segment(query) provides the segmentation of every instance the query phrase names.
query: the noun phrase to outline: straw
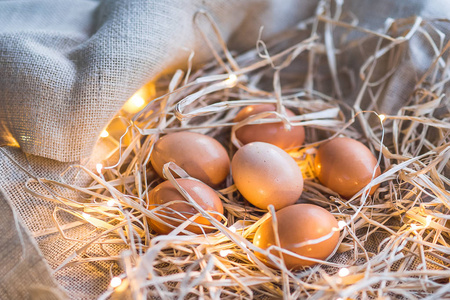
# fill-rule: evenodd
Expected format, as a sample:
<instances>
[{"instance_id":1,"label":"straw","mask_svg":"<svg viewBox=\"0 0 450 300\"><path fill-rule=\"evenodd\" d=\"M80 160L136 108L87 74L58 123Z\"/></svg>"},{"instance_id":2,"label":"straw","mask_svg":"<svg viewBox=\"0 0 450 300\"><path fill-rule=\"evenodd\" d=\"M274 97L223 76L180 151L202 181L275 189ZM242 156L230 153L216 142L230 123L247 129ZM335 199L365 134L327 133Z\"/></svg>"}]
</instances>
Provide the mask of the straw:
<instances>
[{"instance_id":1,"label":"straw","mask_svg":"<svg viewBox=\"0 0 450 300\"><path fill-rule=\"evenodd\" d=\"M384 30L372 31L342 20L341 1L333 11L328 2L321 1L315 17L270 41L257 40L257 48L241 54L230 53L211 15L201 10L196 17L210 22L222 52L213 50L211 41L206 40L216 60L195 70L177 71L171 76L165 75L156 81L157 92L145 108L134 116L119 112L129 125L118 140L112 156L95 172L83 166L72 166L92 178L92 184L87 187L32 177L26 186L32 195L60 204L54 213L55 228L36 234L41 236L58 232L66 239L65 230L88 223L95 228L92 235L75 240L83 245L71 254L58 268L95 261L120 261L123 272L120 286L108 288L100 300L127 290L136 300L150 297L171 298L251 299L256 298L315 299L400 297L438 299L450 291L448 280L450 258L449 211L450 105L442 87L448 82L448 44L439 43L431 36L439 30L432 23L417 17L400 20L387 20ZM249 124L264 124L282 121L286 127L304 125L307 135L304 147L288 150L304 173L305 189L298 203L311 203L327 208L340 222L340 243L327 260L314 260L319 264L296 272L287 269L283 259L272 253L284 253L304 259L308 259L281 248L279 242L268 249L260 249L252 244L253 236L259 225L276 212L256 208L242 198L229 176L217 192L224 204L225 212L220 222L197 204L175 179L174 174L190 179L189 175L174 163L166 164L164 171L167 178L198 213L189 217L173 214L182 221L178 227L166 223L159 212L173 202L149 211L146 205L150 191L163 180L152 171L149 160L155 142L164 134L182 131L195 131L215 138L222 142L231 157L242 144L235 135L236 129ZM314 162L315 146L339 135L344 135L363 141L376 156L383 172L351 199L344 199L315 179ZM433 62L417 82L408 102L395 114L382 114L379 104L389 83L400 67L407 44L419 35L424 36L423 43L434 51ZM121 256L81 257L90 246L120 243L126 250ZM342 65L346 51L361 49L369 42L376 47L362 53L364 59L358 67L359 79L351 74L350 67ZM240 122L233 121L237 113L245 105L275 103L276 112L258 114ZM199 216L206 218L216 230L212 233L195 234L185 229L188 225L205 226L193 222ZM158 236L149 226L149 218L173 227L171 234ZM359 31L362 36L357 40L336 39L336 31L345 32ZM256 257L256 252L266 255L277 268L268 267ZM71 223L64 223L58 215L64 212L77 218ZM367 193L376 184L382 184L372 197ZM285 107L295 111L297 116L287 117ZM310 244L329 238L330 234L319 239L305 242ZM299 62L303 64L304 74L297 73ZM390 61L389 67L382 69L383 61ZM70 198L60 190L72 191ZM36 183L46 189L35 190ZM349 95L357 96L350 102Z\"/></svg>"}]
</instances>

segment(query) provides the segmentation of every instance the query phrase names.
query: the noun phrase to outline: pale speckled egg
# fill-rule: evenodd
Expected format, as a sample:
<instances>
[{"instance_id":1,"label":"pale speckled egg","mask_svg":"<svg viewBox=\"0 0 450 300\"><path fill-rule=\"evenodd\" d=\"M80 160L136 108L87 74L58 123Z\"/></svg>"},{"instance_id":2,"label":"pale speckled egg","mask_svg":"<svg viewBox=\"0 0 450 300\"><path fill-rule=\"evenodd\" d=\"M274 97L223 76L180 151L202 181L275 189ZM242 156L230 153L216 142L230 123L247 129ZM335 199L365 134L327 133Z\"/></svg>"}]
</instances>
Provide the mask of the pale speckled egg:
<instances>
[{"instance_id":1,"label":"pale speckled egg","mask_svg":"<svg viewBox=\"0 0 450 300\"><path fill-rule=\"evenodd\" d=\"M283 122L278 122L276 123L260 124L246 125L236 130L236 136L244 145L256 141L269 143L277 146L283 149L297 148L303 145L305 137L305 129L301 126L293 126L289 129L285 129ZM261 104L259 105L251 105L244 108L238 113L234 119L235 122L239 122L253 115L264 112L275 111L276 109L275 105L271 104ZM296 115L290 110L286 108L286 113L289 118ZM272 118L275 116L271 116L267 118Z\"/></svg>"},{"instance_id":2,"label":"pale speckled egg","mask_svg":"<svg viewBox=\"0 0 450 300\"><path fill-rule=\"evenodd\" d=\"M320 145L317 151L315 159L315 172L320 182L327 187L341 195L343 197L349 199L366 186L371 180L374 170L376 170L375 177L379 176L381 173L379 166L377 166L377 160L370 150L362 143L353 139L345 137L339 137ZM369 190L372 195L378 186L378 185Z\"/></svg>"},{"instance_id":3,"label":"pale speckled egg","mask_svg":"<svg viewBox=\"0 0 450 300\"><path fill-rule=\"evenodd\" d=\"M231 164L233 180L237 188L244 198L257 207L263 209L267 209L268 204L272 204L276 210L295 203L299 198L303 190L303 177L300 169L294 159L283 150L278 147L271 144L260 142L253 142L242 147L235 153Z\"/></svg>"},{"instance_id":4,"label":"pale speckled egg","mask_svg":"<svg viewBox=\"0 0 450 300\"><path fill-rule=\"evenodd\" d=\"M163 177L162 171L164 164L171 162L175 163L186 171L191 176L198 179L211 186L216 187L223 182L229 173L230 167L230 161L227 151L218 141L211 137L202 134L191 132L177 132L168 134L159 139L155 144L150 159L153 167L160 177Z\"/></svg>"},{"instance_id":5,"label":"pale speckled egg","mask_svg":"<svg viewBox=\"0 0 450 300\"><path fill-rule=\"evenodd\" d=\"M148 209L151 210L155 209L166 203L173 201L180 201L154 211L164 221L176 227L194 215L198 212L168 180L156 186L149 194L148 199ZM197 203L212 216L217 220L221 220L221 214L223 214L223 205L221 200L212 188L201 182L191 179L181 179L176 179L177 182L193 199ZM160 234L169 234L174 228L148 217L150 227ZM203 232L200 226L193 224L186 227L188 231L199 234ZM195 219L194 222L205 225L212 225L205 217L201 216ZM202 228L207 234L215 229L209 228Z\"/></svg>"},{"instance_id":6,"label":"pale speckled egg","mask_svg":"<svg viewBox=\"0 0 450 300\"><path fill-rule=\"evenodd\" d=\"M315 205L309 204L296 204L282 209L276 212L277 228L281 248L288 250L294 253L305 257L324 260L334 251L339 241L339 234L337 221L333 215L325 209ZM272 222L272 218L268 218L257 230L252 243L259 248L266 249L272 245L277 245ZM287 254L283 254L284 261L287 268L296 270L308 266L316 264L315 262L302 259ZM327 235L330 234L328 238L318 243L298 247L300 243L304 243L308 241L318 239ZM266 264L273 267L274 265L266 256L258 252L255 252L256 256ZM273 250L270 252L275 255L280 255L279 251Z\"/></svg>"}]
</instances>

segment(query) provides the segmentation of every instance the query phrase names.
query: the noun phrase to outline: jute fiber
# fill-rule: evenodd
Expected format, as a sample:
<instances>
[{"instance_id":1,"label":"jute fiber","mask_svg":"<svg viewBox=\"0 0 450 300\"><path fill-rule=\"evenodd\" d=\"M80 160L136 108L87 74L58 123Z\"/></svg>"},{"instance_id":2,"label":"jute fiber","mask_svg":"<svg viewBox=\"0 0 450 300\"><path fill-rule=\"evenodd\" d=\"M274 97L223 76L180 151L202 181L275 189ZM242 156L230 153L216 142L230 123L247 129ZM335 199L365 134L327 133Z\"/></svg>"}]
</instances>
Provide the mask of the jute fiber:
<instances>
[{"instance_id":1,"label":"jute fiber","mask_svg":"<svg viewBox=\"0 0 450 300\"><path fill-rule=\"evenodd\" d=\"M212 41L216 41L212 30L197 13L204 10L214 18L230 49L239 52L254 47L262 25L264 39L269 39L278 33L314 15L318 1L277 1L273 0L229 1L164 1L152 0L118 1L67 1L43 0L39 1L0 1L0 146L0 208L2 212L0 219L0 299L96 299L108 286L111 275L117 275L122 271L115 262L105 261L70 265L60 270L59 266L84 245L79 239L94 236L95 227L89 224L78 224L76 218L63 212L55 214L55 208L65 208L56 201L35 197L28 192L27 181L33 178L45 178L72 184L85 184L87 179L75 170L66 171L72 164L81 164L93 169L99 159L93 151L100 132L131 95L143 85L162 73L172 73L177 67L186 68L189 55L194 52L194 66L212 60L212 55L197 27L200 27ZM343 9L364 28L377 30L383 27L387 18L398 18L419 15L425 19L450 18L450 4L445 1L356 1L345 1ZM406 103L417 81L430 66L435 49L429 46L424 47L423 37L417 36L408 41L408 54L388 81L378 106L383 113L394 114ZM117 258L124 248L120 245L96 246L83 253L83 258L88 259L104 252ZM55 226L55 219L74 225L61 234ZM448 23L444 22L437 25L445 35L449 33ZM350 55L347 59L349 67L361 65ZM353 95L345 99L350 105L358 95ZM73 192L61 191L71 198ZM37 184L34 189L43 189ZM376 242L369 246L376 248Z\"/></svg>"}]
</instances>

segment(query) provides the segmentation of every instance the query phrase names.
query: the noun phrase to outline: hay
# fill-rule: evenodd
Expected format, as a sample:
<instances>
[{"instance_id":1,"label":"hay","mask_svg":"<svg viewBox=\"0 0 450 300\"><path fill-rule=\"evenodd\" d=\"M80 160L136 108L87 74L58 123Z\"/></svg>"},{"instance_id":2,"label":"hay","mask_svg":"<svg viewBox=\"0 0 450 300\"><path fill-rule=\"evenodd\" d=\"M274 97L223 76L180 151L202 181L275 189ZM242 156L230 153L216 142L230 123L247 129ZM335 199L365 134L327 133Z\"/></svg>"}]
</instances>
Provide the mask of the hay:
<instances>
[{"instance_id":1,"label":"hay","mask_svg":"<svg viewBox=\"0 0 450 300\"><path fill-rule=\"evenodd\" d=\"M321 2L315 16L266 44L261 38L256 48L243 54L230 53L213 21L206 12L199 12L196 18L206 18L214 28L223 51L214 55L216 60L194 71L189 60L187 71L178 70L172 75L163 75L155 83L157 95L139 113L132 115L122 111L117 118L124 121L123 135L101 138L100 143L113 142L113 152L95 171L83 166L73 166L92 178L93 184L85 187L44 179L31 178L27 186L32 195L60 204L54 213L55 230L39 234L49 234L57 230L66 239L65 230L88 222L95 228L90 235L76 240L85 245L67 258L58 268L94 261L118 261L123 269L120 281L104 293L101 298L131 296L137 299L165 298L287 298L335 299L395 297L413 299L420 297L441 298L450 293L449 274L450 193L449 188L450 127L449 100L443 95L448 79L448 46L433 23L419 18L388 20L383 31L373 32L346 21L338 3L333 15L327 2ZM305 189L299 201L317 204L329 210L340 221L340 245L327 261L298 272L288 271L280 258L254 246L251 241L258 226L273 213L253 207L240 197L229 176L221 189L217 191L224 203L225 213L221 222L209 216L176 182L170 170L185 178L190 176L173 163L166 164L164 174L199 212L166 235L156 236L149 228L147 218L159 220L158 210L146 210L147 194L161 181L151 169L149 159L154 143L163 134L186 130L199 132L216 138L227 147L230 157L241 145L235 135L236 129L249 123L256 124L281 121L287 126L306 126L306 146L289 152L297 161L305 177ZM378 156L383 173L348 201L315 180L312 162L317 144L339 135L344 135L361 140ZM391 79L401 66L409 41L418 35L434 50L433 61L415 84L414 91L396 114L383 114L379 107ZM237 124L232 120L242 106L274 102L277 113L257 115ZM120 243L126 250L118 257L105 251L97 257L82 257L90 246ZM205 216L217 230L213 233L196 235L184 229L199 215ZM268 268L254 255L255 251L268 255L280 269ZM365 58L357 67L346 66L347 52ZM78 221L64 224L58 216L60 210L73 215ZM288 119L285 114L285 106L297 112L297 116ZM373 196L368 196L370 187L382 184ZM32 188L36 182L48 192L44 193ZM62 196L61 189L73 192L73 197ZM346 38L356 34L357 39Z\"/></svg>"}]
</instances>

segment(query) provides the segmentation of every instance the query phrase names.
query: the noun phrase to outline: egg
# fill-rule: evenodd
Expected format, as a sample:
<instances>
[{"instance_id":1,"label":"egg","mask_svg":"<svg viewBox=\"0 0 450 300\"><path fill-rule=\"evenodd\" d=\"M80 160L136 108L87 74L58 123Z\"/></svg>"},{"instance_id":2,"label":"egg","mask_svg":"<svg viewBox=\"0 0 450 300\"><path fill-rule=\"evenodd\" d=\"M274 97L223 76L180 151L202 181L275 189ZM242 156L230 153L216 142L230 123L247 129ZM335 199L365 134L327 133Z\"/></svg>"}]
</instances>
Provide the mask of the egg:
<instances>
[{"instance_id":1,"label":"egg","mask_svg":"<svg viewBox=\"0 0 450 300\"><path fill-rule=\"evenodd\" d=\"M235 131L236 136L244 145L256 141L269 143L277 146L283 149L298 148L303 144L305 137L305 132L303 126L293 126L289 129L285 129L283 122L276 122L278 123L256 124L243 126ZM253 115L264 112L276 111L275 105L271 104L262 104L260 105L251 105L244 108L238 113L234 119L235 122L239 122ZM286 108L286 113L289 118L296 115L290 110ZM272 118L276 116L268 116L267 118Z\"/></svg>"},{"instance_id":2,"label":"egg","mask_svg":"<svg viewBox=\"0 0 450 300\"><path fill-rule=\"evenodd\" d=\"M155 209L166 203L173 201L180 201L154 211L164 221L176 227L194 215L198 212L169 181L165 181L157 186L149 193L148 198L147 208L151 210ZM180 178L175 180L193 199L197 203L212 216L219 221L223 212L223 205L221 200L212 188L201 182L191 179L182 179ZM150 227L160 234L169 234L174 228L148 217ZM186 230L199 234L203 232L199 225L187 225ZM195 219L194 222L205 225L212 225L205 217L201 216ZM213 231L215 229L203 228L206 233Z\"/></svg>"},{"instance_id":3,"label":"egg","mask_svg":"<svg viewBox=\"0 0 450 300\"><path fill-rule=\"evenodd\" d=\"M231 163L232 175L236 187L245 199L257 207L263 209L267 209L268 204L272 204L276 210L295 203L299 198L303 190L303 177L300 169L294 159L283 150L278 147L271 144L260 142L254 142L241 147L234 155Z\"/></svg>"},{"instance_id":4,"label":"egg","mask_svg":"<svg viewBox=\"0 0 450 300\"><path fill-rule=\"evenodd\" d=\"M317 151L314 162L316 175L322 184L341 195L343 197L349 199L366 186L371 181L372 175L375 169L375 178L381 174L379 166L377 166L377 160L370 150L362 143L353 139L345 137L339 137L320 145ZM370 190L370 194L373 194L379 185L377 185Z\"/></svg>"},{"instance_id":5,"label":"egg","mask_svg":"<svg viewBox=\"0 0 450 300\"><path fill-rule=\"evenodd\" d=\"M333 215L325 209L315 205L309 204L296 204L282 209L276 212L277 225L277 229L281 248L288 250L294 253L305 257L324 260L334 251L339 241L339 234L337 221ZM266 249L272 245L277 245L272 222L272 218L268 218L257 230L253 240L253 244L262 249ZM316 264L315 262L302 259L287 254L283 254L284 261L287 268L296 270L308 266ZM299 244L321 238L333 232L328 238L320 242L299 247ZM259 252L255 252L256 256L266 264L273 267L271 260ZM279 251L271 250L271 254L280 255Z\"/></svg>"},{"instance_id":6,"label":"egg","mask_svg":"<svg viewBox=\"0 0 450 300\"><path fill-rule=\"evenodd\" d=\"M211 186L216 187L223 182L229 173L230 167L230 161L227 151L218 141L211 137L202 134L191 132L177 132L168 134L159 139L155 144L150 159L153 167L160 177L163 177L162 171L164 164L171 162L175 163L186 171L191 176L198 179Z\"/></svg>"}]
</instances>

